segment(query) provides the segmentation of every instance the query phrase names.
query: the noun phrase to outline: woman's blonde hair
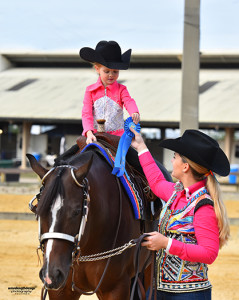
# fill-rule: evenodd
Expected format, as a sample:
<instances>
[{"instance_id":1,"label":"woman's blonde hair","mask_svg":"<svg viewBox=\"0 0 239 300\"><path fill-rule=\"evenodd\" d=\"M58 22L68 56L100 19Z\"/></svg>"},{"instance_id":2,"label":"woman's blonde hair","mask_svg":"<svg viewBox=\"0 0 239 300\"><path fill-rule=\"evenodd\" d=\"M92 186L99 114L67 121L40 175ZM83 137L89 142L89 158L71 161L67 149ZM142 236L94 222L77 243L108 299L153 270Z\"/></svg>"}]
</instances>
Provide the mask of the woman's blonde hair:
<instances>
[{"instance_id":1,"label":"woman's blonde hair","mask_svg":"<svg viewBox=\"0 0 239 300\"><path fill-rule=\"evenodd\" d=\"M208 174L211 171L206 168L200 165L181 155L180 155L183 161L184 162L188 163L190 167L195 180L199 181L204 179L206 174L208 175L207 176L206 187L211 197L214 202L214 208L215 212L218 222L219 232L219 236L220 248L224 245L225 245L230 236L230 230L229 221L224 203L222 199L220 187L218 182L213 173Z\"/></svg>"}]
</instances>

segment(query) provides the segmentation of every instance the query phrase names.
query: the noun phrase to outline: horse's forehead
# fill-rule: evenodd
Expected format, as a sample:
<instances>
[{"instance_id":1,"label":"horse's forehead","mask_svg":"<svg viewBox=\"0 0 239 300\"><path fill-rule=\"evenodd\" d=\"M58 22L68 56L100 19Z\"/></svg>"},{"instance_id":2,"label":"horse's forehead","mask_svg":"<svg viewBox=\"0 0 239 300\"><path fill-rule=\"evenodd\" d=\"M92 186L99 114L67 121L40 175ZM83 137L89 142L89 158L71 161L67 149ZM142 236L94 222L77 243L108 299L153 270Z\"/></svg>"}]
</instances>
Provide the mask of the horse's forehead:
<instances>
[{"instance_id":1,"label":"horse's forehead","mask_svg":"<svg viewBox=\"0 0 239 300\"><path fill-rule=\"evenodd\" d=\"M56 209L56 208L63 205L56 201L56 200L58 196L63 197L64 197L64 206L68 206L69 204L71 208L74 204L79 202L79 198L83 193L80 192L80 189L75 190L74 186L78 188L72 177L71 171L69 167L60 167L55 169L49 177L50 178L46 178L45 182L45 186L42 193L42 200L52 204L50 205ZM73 167L71 168L77 168L75 167L71 166Z\"/></svg>"},{"instance_id":2,"label":"horse's forehead","mask_svg":"<svg viewBox=\"0 0 239 300\"><path fill-rule=\"evenodd\" d=\"M72 180L71 179L71 173L69 168L63 167L58 167L51 173L53 174L50 174L49 178L46 178L46 187L50 188L48 189L53 189L55 184L58 180L60 181L62 185L66 186L68 185L63 182L68 181Z\"/></svg>"},{"instance_id":3,"label":"horse's forehead","mask_svg":"<svg viewBox=\"0 0 239 300\"><path fill-rule=\"evenodd\" d=\"M63 196L62 198L60 194L58 194L51 208L52 213L53 211L57 211L60 210L63 205L63 199L64 201Z\"/></svg>"}]
</instances>

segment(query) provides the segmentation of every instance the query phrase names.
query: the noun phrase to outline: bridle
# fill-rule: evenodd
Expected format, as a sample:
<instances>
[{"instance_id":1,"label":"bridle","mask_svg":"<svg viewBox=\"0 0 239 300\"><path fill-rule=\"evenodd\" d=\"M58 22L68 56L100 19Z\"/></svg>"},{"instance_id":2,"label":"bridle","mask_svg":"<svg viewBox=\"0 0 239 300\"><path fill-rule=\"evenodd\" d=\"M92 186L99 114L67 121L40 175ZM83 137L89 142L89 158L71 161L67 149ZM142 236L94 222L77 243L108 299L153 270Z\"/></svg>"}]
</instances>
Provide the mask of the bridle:
<instances>
[{"instance_id":1,"label":"bridle","mask_svg":"<svg viewBox=\"0 0 239 300\"><path fill-rule=\"evenodd\" d=\"M40 217L38 217L38 235L40 244L39 247L42 251L44 251L43 242L48 239L60 239L68 241L75 244L75 247L79 248L80 241L84 231L87 220L87 215L88 217L90 199L89 194L90 187L89 186L88 179L86 178L83 179L82 184L78 182L76 178L74 173L74 169L78 169L76 167L69 165L62 165L60 166L54 167L49 170L43 177L41 181L42 185L40 189L40 193L33 197L33 198L29 203L29 207L31 211L35 212L37 205L33 205L33 203L36 199L40 202L40 195L44 188L44 182L48 175L52 173L55 169L60 168L69 168L74 182L76 183L76 185L83 189L83 208L81 221L79 229L79 233L75 236L70 235L68 234L57 232L47 232L43 234L41 232L41 224Z\"/></svg>"}]
</instances>

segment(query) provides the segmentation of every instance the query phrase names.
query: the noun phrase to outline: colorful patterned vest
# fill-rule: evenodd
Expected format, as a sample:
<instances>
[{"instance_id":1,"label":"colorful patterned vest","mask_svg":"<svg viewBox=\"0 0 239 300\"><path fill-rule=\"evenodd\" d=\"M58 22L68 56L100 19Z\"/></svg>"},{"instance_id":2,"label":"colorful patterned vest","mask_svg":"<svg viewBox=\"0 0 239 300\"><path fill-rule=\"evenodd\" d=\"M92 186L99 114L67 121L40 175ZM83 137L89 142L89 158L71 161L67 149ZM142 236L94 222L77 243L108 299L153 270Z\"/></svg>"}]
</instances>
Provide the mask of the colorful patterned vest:
<instances>
[{"instance_id":1,"label":"colorful patterned vest","mask_svg":"<svg viewBox=\"0 0 239 300\"><path fill-rule=\"evenodd\" d=\"M157 253L157 270L159 275L157 277L157 289L169 292L189 292L199 290L207 289L211 287L207 273L208 269L206 264L194 262L185 261L174 255L167 254L164 248ZM193 226L194 210L196 205L205 204L214 204L205 187L203 187L194 193L189 200L186 206L178 210L170 210L170 207L177 195L177 191L175 191L170 199L165 205L160 215L159 228L159 232L168 237L179 240L184 243L197 244L194 227ZM176 188L179 186L177 183Z\"/></svg>"}]
</instances>

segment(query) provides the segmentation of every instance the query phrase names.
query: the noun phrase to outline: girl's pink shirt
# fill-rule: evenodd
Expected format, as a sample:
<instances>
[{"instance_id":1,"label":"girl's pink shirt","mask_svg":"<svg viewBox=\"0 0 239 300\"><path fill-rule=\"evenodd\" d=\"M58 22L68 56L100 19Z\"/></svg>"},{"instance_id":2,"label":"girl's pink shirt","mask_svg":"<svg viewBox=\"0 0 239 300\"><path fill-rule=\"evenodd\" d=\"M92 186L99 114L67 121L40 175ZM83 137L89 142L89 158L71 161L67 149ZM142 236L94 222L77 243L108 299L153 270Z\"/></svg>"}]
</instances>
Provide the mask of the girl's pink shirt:
<instances>
[{"instance_id":1,"label":"girl's pink shirt","mask_svg":"<svg viewBox=\"0 0 239 300\"><path fill-rule=\"evenodd\" d=\"M82 135L85 135L87 131L92 130L90 131L97 132L94 128L93 106L95 101L105 96L105 90L107 95L107 96L117 103L123 110L123 106L127 110L130 116L134 113L139 113L135 100L131 97L126 87L116 81L113 84L106 87L102 84L100 77L99 77L96 83L91 85L86 88L85 97L84 95L82 114L83 131ZM112 134L121 136L123 134L124 130L121 129L110 133Z\"/></svg>"},{"instance_id":2,"label":"girl's pink shirt","mask_svg":"<svg viewBox=\"0 0 239 300\"><path fill-rule=\"evenodd\" d=\"M197 241L197 245L188 244L172 239L172 243L169 249L169 254L175 255L184 260L209 264L213 263L217 256L219 251L219 233L218 224L214 209L212 205L204 205L197 210L194 216L193 224ZM159 169L149 151L139 155L139 160L146 176L153 193L166 202L168 201L174 191L175 183L169 182L165 179L160 169ZM179 192L170 209L182 209L187 203L186 193L190 195L205 185L205 179L191 186L186 190Z\"/></svg>"}]
</instances>

